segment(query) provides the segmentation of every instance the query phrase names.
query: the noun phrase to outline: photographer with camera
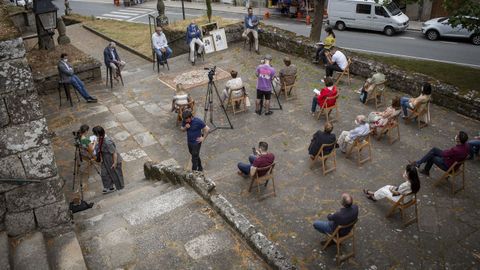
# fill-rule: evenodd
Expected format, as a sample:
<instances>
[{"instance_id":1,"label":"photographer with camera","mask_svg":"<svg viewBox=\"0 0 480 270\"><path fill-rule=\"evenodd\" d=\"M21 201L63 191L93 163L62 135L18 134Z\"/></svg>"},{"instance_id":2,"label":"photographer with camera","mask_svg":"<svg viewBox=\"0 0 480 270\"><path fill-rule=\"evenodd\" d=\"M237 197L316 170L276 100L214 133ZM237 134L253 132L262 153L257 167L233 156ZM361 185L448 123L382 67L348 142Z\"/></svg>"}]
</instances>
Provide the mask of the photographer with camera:
<instances>
[{"instance_id":1,"label":"photographer with camera","mask_svg":"<svg viewBox=\"0 0 480 270\"><path fill-rule=\"evenodd\" d=\"M193 116L191 111L188 110L183 113L183 120L181 130L187 132L187 139L188 149L191 155L192 167L192 171L203 171L203 168L201 164L200 153L201 144L206 138L208 136L209 128L202 120L198 118Z\"/></svg>"},{"instance_id":2,"label":"photographer with camera","mask_svg":"<svg viewBox=\"0 0 480 270\"><path fill-rule=\"evenodd\" d=\"M92 130L98 141L95 148L96 157L96 161L101 163L101 177L103 185L103 194L114 192L116 190L120 190L124 188L124 182L122 168L122 159L120 155L117 151L116 146L112 139L105 135L105 130L100 126L95 126Z\"/></svg>"},{"instance_id":3,"label":"photographer with camera","mask_svg":"<svg viewBox=\"0 0 480 270\"><path fill-rule=\"evenodd\" d=\"M273 154L268 152L268 143L260 141L258 145L259 149L252 148L254 154L249 156L249 164L240 162L237 165L239 170L238 174L245 177L248 176L253 176L258 168L268 167L273 164L275 158ZM265 175L267 171L259 171L258 174L259 177Z\"/></svg>"},{"instance_id":4,"label":"photographer with camera","mask_svg":"<svg viewBox=\"0 0 480 270\"><path fill-rule=\"evenodd\" d=\"M72 133L75 137L75 145L82 148L82 150L86 150L86 151L90 156L93 154L94 148L94 142L91 141L89 137L87 137L87 134L89 130L89 126L85 124L83 124L78 131ZM86 152L81 154L85 156Z\"/></svg>"},{"instance_id":5,"label":"photographer with camera","mask_svg":"<svg viewBox=\"0 0 480 270\"><path fill-rule=\"evenodd\" d=\"M272 81L275 75L275 69L271 66L272 56L268 54L266 54L262 62L256 69L256 74L258 78L257 81L257 86L256 113L261 116L262 111L263 98L265 100L265 106L266 110L265 115L270 115L274 113L270 109L270 102L272 91Z\"/></svg>"}]
</instances>

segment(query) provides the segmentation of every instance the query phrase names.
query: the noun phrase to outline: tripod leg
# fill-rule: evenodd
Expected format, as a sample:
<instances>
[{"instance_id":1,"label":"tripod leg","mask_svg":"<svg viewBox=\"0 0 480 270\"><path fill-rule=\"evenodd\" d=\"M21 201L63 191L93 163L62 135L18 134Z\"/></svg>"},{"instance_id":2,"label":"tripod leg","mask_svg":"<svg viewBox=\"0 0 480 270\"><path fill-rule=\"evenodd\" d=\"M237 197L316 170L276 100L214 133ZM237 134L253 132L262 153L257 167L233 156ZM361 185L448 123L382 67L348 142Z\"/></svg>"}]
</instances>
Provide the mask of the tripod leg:
<instances>
[{"instance_id":1,"label":"tripod leg","mask_svg":"<svg viewBox=\"0 0 480 270\"><path fill-rule=\"evenodd\" d=\"M205 98L204 115L204 121L207 122L207 112L212 108L208 108L210 107L209 99L210 101L210 96L211 88L210 83L207 87L207 92Z\"/></svg>"},{"instance_id":2,"label":"tripod leg","mask_svg":"<svg viewBox=\"0 0 480 270\"><path fill-rule=\"evenodd\" d=\"M226 117L230 127L230 129L233 129L233 126L229 118L228 114L224 105L221 101L221 97L220 96L217 88L214 82L212 81L213 88L214 88L219 101L220 101L220 105Z\"/></svg>"}]
</instances>

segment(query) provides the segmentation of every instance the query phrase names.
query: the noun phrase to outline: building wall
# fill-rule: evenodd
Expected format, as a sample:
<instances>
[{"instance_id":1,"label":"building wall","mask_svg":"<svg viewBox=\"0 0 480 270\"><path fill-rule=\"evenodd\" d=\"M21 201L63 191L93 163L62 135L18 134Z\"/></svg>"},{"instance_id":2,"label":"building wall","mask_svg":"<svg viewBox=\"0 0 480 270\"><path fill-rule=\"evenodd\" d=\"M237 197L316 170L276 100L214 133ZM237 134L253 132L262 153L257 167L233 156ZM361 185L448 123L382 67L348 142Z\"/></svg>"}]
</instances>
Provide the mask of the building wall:
<instances>
[{"instance_id":1,"label":"building wall","mask_svg":"<svg viewBox=\"0 0 480 270\"><path fill-rule=\"evenodd\" d=\"M59 177L47 125L32 78L32 74L25 56L25 48L22 38L14 39L0 42L0 179L12 178L38 180L40 183L28 183L24 185L7 184L0 181L0 230L6 230L10 236L18 236L34 230L40 230L48 234L53 234L70 229L70 216L63 192L63 180Z\"/></svg>"}]
</instances>

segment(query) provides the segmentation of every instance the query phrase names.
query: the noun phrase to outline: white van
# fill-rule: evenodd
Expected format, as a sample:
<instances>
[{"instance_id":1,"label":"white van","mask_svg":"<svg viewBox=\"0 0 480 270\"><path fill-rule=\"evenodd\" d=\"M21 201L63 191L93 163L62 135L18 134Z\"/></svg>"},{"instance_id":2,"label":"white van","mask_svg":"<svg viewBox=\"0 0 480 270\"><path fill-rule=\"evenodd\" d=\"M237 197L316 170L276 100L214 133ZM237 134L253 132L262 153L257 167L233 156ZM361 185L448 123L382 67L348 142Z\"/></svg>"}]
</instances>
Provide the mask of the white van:
<instances>
[{"instance_id":1,"label":"white van","mask_svg":"<svg viewBox=\"0 0 480 270\"><path fill-rule=\"evenodd\" d=\"M395 3L391 2L389 4L383 5L383 1L379 0L377 4L374 0L329 0L327 9L328 15L327 25L334 26L341 31L348 27L352 28L381 31L390 36L396 32L400 32L406 30L409 24L409 18L404 14L400 10Z\"/></svg>"}]
</instances>

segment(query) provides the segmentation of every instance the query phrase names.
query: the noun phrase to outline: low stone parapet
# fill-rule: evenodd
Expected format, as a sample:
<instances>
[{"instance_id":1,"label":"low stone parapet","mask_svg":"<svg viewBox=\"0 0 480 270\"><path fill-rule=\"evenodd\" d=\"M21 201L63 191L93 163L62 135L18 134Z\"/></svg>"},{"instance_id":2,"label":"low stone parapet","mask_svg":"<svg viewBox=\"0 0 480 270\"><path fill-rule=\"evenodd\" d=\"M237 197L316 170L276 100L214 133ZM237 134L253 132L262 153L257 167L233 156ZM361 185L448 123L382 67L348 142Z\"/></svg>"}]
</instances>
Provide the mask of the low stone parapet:
<instances>
[{"instance_id":1,"label":"low stone parapet","mask_svg":"<svg viewBox=\"0 0 480 270\"><path fill-rule=\"evenodd\" d=\"M271 241L252 224L244 215L237 211L227 199L216 191L214 182L200 173L194 173L186 171L176 164L175 160L168 160L161 163L146 162L144 165L144 172L146 179L167 181L173 184L178 184L182 185L187 184L193 188L196 192L212 205L213 209L221 216L235 229L252 248L260 256L274 269L279 269L292 270L297 268L278 250L276 245Z\"/></svg>"}]
</instances>

